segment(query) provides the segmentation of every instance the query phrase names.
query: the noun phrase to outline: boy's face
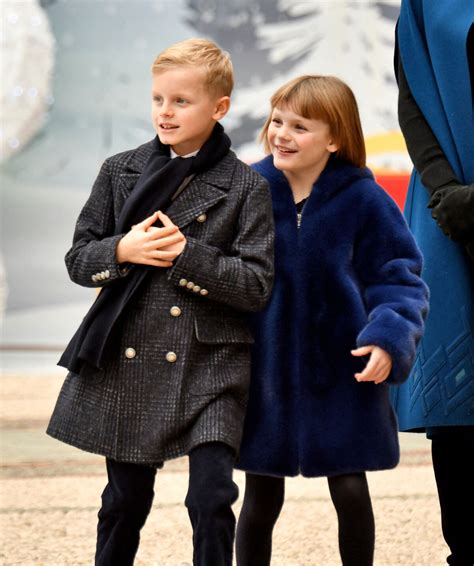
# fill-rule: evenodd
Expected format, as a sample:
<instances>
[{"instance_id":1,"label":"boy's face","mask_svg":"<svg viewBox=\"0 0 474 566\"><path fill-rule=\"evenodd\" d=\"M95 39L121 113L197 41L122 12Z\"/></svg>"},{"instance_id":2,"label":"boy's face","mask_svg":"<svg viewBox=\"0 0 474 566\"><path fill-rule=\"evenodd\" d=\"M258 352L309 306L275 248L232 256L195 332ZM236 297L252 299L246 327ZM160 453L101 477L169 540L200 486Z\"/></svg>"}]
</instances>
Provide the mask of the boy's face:
<instances>
[{"instance_id":1,"label":"boy's face","mask_svg":"<svg viewBox=\"0 0 474 566\"><path fill-rule=\"evenodd\" d=\"M185 155L200 149L211 133L216 122L227 113L230 103L229 97L212 94L205 85L204 69L192 67L176 67L153 74L152 87L152 118L155 129L162 143L170 146L179 155Z\"/></svg>"}]
</instances>

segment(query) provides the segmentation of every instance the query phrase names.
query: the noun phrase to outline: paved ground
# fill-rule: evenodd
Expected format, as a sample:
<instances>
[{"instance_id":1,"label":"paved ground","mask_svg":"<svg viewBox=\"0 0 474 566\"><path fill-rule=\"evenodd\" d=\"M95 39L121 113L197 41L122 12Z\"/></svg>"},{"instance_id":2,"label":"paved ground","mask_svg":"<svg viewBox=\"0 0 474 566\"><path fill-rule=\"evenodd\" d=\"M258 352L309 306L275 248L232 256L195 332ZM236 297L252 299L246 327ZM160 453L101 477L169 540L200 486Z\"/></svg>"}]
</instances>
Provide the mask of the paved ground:
<instances>
[{"instance_id":1,"label":"paved ground","mask_svg":"<svg viewBox=\"0 0 474 566\"><path fill-rule=\"evenodd\" d=\"M2 566L29 565L60 566L92 565L93 561L96 516L105 479L102 459L76 450L51 439L43 433L62 380L60 376L29 376L9 375L1 378L1 439L2 443L0 536L2 541L0 560ZM444 564L447 551L440 532L439 511L429 453L429 445L422 435L402 435L402 462L396 470L368 474L377 525L376 566L440 566ZM299 478L288 481L286 503L275 531L272 566L331 566L340 564L337 548L336 519L324 479L310 480ZM142 535L142 542L136 562L137 566L191 566L191 528L183 505L187 484L187 459L181 459L170 463L158 473L155 504ZM243 490L243 475L236 472L236 481ZM234 508L238 514L239 501Z\"/></svg>"}]
</instances>

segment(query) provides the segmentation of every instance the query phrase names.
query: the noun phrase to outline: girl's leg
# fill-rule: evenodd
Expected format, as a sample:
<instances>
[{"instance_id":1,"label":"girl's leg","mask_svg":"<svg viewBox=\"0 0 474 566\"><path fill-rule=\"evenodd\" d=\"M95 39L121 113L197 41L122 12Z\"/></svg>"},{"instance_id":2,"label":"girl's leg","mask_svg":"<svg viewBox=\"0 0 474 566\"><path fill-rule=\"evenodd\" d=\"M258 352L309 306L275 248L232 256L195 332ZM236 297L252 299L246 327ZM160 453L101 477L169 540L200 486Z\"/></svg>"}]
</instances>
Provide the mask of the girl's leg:
<instances>
[{"instance_id":1,"label":"girl's leg","mask_svg":"<svg viewBox=\"0 0 474 566\"><path fill-rule=\"evenodd\" d=\"M238 521L236 543L237 566L270 566L272 543L272 532L284 503L284 478L280 478L246 473L245 493L241 513Z\"/></svg>"},{"instance_id":2,"label":"girl's leg","mask_svg":"<svg viewBox=\"0 0 474 566\"><path fill-rule=\"evenodd\" d=\"M328 480L330 492L338 517L339 531L339 548L343 566L372 566L373 562L375 535L374 519L369 491L365 473L360 473L329 477Z\"/></svg>"}]
</instances>

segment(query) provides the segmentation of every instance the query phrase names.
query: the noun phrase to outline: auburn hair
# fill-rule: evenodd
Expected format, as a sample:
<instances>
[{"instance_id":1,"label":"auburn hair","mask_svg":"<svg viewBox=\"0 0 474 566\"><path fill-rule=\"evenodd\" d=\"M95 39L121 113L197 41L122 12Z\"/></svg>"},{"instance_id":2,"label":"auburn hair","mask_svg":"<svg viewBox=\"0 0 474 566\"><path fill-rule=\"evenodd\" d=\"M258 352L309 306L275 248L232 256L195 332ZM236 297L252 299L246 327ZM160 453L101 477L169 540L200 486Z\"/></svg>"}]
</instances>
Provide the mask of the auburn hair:
<instances>
[{"instance_id":1,"label":"auburn hair","mask_svg":"<svg viewBox=\"0 0 474 566\"><path fill-rule=\"evenodd\" d=\"M273 95L271 99L271 111L260 133L260 139L263 143L266 151L270 153L267 134L272 118L274 108L283 109L287 108L304 118L320 120L328 124L334 142L338 144L339 148L336 152L337 156L359 167L364 167L366 163L366 151L357 103L353 92L346 83L334 76L314 75L305 75L296 78L280 87Z\"/></svg>"}]
</instances>

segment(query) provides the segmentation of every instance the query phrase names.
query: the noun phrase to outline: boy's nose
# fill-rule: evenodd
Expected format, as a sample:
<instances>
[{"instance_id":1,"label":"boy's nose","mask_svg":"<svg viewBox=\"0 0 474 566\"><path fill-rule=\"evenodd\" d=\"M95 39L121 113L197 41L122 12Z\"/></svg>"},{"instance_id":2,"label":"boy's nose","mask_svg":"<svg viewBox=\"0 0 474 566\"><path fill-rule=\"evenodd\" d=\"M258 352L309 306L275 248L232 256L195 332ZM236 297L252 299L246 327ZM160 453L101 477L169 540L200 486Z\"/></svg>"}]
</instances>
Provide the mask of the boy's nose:
<instances>
[{"instance_id":1,"label":"boy's nose","mask_svg":"<svg viewBox=\"0 0 474 566\"><path fill-rule=\"evenodd\" d=\"M165 116L169 116L172 114L172 110L170 106L168 105L163 105L160 110L160 115Z\"/></svg>"}]
</instances>

